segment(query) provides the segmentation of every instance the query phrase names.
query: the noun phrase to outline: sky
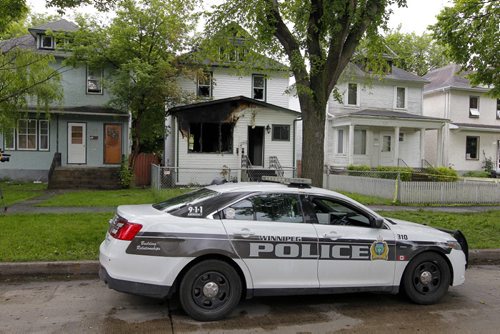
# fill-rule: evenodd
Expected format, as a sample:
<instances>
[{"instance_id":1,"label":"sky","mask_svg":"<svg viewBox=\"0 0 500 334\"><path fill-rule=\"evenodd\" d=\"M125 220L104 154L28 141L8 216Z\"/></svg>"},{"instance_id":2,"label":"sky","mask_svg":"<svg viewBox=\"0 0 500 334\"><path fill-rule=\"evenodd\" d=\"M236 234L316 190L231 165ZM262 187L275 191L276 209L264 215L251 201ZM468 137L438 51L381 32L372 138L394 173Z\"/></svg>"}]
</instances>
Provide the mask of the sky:
<instances>
[{"instance_id":1,"label":"sky","mask_svg":"<svg viewBox=\"0 0 500 334\"><path fill-rule=\"evenodd\" d=\"M407 0L407 8L400 8L394 7L394 13L390 16L389 27L394 29L401 25L401 30L406 33L413 32L420 34L426 31L427 26L436 22L435 16L447 5L450 6L453 2L450 0ZM45 9L45 0L28 0L29 6L37 13L43 12L56 13L56 9ZM79 13L88 13L92 14L96 12L91 6L86 6L78 9ZM67 11L65 18L72 20L75 14L71 11ZM211 3L218 3L223 2L220 0L203 1L208 5Z\"/></svg>"}]
</instances>

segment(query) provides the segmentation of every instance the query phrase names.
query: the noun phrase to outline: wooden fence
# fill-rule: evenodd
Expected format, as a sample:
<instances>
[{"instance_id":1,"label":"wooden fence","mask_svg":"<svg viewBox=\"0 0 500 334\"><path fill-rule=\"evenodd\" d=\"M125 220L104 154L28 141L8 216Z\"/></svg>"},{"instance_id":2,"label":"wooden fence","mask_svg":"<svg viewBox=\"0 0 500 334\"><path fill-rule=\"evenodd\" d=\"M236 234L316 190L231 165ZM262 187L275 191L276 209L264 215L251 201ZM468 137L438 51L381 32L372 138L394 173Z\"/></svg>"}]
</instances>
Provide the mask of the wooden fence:
<instances>
[{"instance_id":1,"label":"wooden fence","mask_svg":"<svg viewBox=\"0 0 500 334\"><path fill-rule=\"evenodd\" d=\"M356 176L338 175L325 175L324 187L331 190L350 192L389 199L404 204L500 204L500 182L461 181L453 182L408 182L395 180Z\"/></svg>"}]
</instances>

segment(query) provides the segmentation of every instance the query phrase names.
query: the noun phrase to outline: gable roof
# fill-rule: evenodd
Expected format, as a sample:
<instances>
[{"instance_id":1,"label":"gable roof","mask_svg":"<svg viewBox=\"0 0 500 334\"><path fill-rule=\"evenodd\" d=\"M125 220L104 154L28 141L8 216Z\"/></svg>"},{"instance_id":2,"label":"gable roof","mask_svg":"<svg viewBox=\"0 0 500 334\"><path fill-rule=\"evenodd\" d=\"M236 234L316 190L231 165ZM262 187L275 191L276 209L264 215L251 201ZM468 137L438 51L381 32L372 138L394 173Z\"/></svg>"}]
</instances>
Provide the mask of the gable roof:
<instances>
[{"instance_id":1,"label":"gable roof","mask_svg":"<svg viewBox=\"0 0 500 334\"><path fill-rule=\"evenodd\" d=\"M29 28L28 30L34 37L38 33L43 32L49 30L51 30L55 32L73 32L78 30L80 28L74 23L64 19L63 19L58 20L53 22L50 22L37 26Z\"/></svg>"},{"instance_id":2,"label":"gable roof","mask_svg":"<svg viewBox=\"0 0 500 334\"><path fill-rule=\"evenodd\" d=\"M188 110L200 109L208 107L213 107L218 105L227 104L233 104L235 105L243 102L249 104L251 104L278 111L281 111L298 115L302 114L297 111L279 106L262 101L257 100L244 96L236 96L232 97L220 99L201 102L183 105L174 107L169 109L167 113L173 114Z\"/></svg>"},{"instance_id":3,"label":"gable roof","mask_svg":"<svg viewBox=\"0 0 500 334\"><path fill-rule=\"evenodd\" d=\"M391 72L384 75L382 79L385 80L407 82L411 82L423 84L430 82L426 79L417 75L392 65L391 66ZM346 67L345 72L349 74L346 75L352 75L359 78L366 78L370 77L370 74L366 72L362 69L362 65L354 63L349 63L348 67Z\"/></svg>"},{"instance_id":4,"label":"gable roof","mask_svg":"<svg viewBox=\"0 0 500 334\"><path fill-rule=\"evenodd\" d=\"M459 89L481 91L487 92L490 89L483 87L472 86L470 82L466 77L469 72L460 72L462 66L455 64L451 64L428 72L424 77L430 82L424 86L424 93L426 93L437 90L442 89Z\"/></svg>"}]
</instances>

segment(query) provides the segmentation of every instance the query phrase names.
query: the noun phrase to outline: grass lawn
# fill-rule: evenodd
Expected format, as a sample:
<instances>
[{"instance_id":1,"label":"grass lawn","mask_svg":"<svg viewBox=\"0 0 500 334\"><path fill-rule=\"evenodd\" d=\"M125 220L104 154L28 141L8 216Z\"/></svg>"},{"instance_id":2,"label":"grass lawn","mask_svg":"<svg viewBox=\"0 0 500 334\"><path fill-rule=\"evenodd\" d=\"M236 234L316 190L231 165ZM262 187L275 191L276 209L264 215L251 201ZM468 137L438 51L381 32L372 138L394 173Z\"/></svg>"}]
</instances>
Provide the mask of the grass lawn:
<instances>
[{"instance_id":1,"label":"grass lawn","mask_svg":"<svg viewBox=\"0 0 500 334\"><path fill-rule=\"evenodd\" d=\"M47 187L47 183L27 183L11 181L2 181L0 184L0 188L4 197L5 202L8 206L13 204L17 202L24 201L29 199L43 194L43 192ZM4 204L0 202L0 206Z\"/></svg>"},{"instance_id":2,"label":"grass lawn","mask_svg":"<svg viewBox=\"0 0 500 334\"><path fill-rule=\"evenodd\" d=\"M1 231L0 244L0 262L36 261L91 260L98 260L99 246L104 239L108 225L108 221L114 213L99 213L97 214L24 214L0 216L0 227Z\"/></svg>"},{"instance_id":3,"label":"grass lawn","mask_svg":"<svg viewBox=\"0 0 500 334\"><path fill-rule=\"evenodd\" d=\"M464 234L468 241L470 249L500 248L500 211L492 211L477 213L457 213L435 212L419 210L420 211L403 211L377 212L386 217L405 220L420 223L424 223L430 226L461 230Z\"/></svg>"},{"instance_id":4,"label":"grass lawn","mask_svg":"<svg viewBox=\"0 0 500 334\"><path fill-rule=\"evenodd\" d=\"M181 194L191 190L190 188L176 188L157 191L150 189L133 189L111 190L87 190L70 192L52 197L41 203L37 206L53 207L55 206L66 207L114 207L120 205L127 205L138 204L155 203Z\"/></svg>"},{"instance_id":5,"label":"grass lawn","mask_svg":"<svg viewBox=\"0 0 500 334\"><path fill-rule=\"evenodd\" d=\"M365 195L354 193L345 192L341 191L336 191L355 200L365 205L393 205L392 200L383 198Z\"/></svg>"}]
</instances>

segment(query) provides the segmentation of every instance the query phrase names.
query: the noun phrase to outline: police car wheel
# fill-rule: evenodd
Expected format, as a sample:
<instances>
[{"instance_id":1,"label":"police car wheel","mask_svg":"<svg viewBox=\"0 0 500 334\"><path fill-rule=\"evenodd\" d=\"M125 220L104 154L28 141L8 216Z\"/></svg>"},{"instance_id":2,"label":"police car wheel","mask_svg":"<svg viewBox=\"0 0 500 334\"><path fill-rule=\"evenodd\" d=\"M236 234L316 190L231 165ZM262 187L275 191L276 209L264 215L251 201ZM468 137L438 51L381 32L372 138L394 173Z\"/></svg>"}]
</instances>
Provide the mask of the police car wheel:
<instances>
[{"instance_id":1,"label":"police car wheel","mask_svg":"<svg viewBox=\"0 0 500 334\"><path fill-rule=\"evenodd\" d=\"M403 287L404 291L411 301L418 304L433 304L439 301L446 293L450 284L451 278L450 268L445 260L439 255L435 253L424 253L417 256L411 261L406 270L403 279Z\"/></svg>"},{"instance_id":2,"label":"police car wheel","mask_svg":"<svg viewBox=\"0 0 500 334\"><path fill-rule=\"evenodd\" d=\"M239 302L242 292L242 283L240 277L232 266L222 261L216 260L206 260L195 265L186 272L180 284L179 298L183 309L189 315L196 320L203 321L211 321L221 319L230 313L236 306Z\"/></svg>"}]
</instances>

